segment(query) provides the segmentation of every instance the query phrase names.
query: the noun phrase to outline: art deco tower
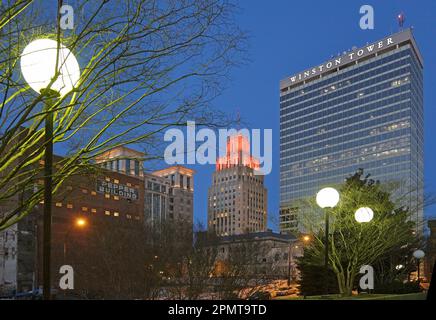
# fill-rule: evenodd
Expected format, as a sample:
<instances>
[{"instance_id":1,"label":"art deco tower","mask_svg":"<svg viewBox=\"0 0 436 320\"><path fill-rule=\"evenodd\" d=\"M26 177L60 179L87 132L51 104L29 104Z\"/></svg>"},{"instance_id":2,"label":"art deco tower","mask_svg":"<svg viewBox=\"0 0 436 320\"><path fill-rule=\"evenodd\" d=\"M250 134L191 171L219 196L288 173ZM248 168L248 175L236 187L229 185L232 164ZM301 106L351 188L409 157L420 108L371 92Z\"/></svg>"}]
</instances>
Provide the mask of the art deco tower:
<instances>
[{"instance_id":1,"label":"art deco tower","mask_svg":"<svg viewBox=\"0 0 436 320\"><path fill-rule=\"evenodd\" d=\"M240 134L238 134L228 137L227 143L226 156L217 159L216 170L213 175L213 183L208 192L208 226L220 236L235 235L253 232L266 231L267 215L267 191L264 185L264 175L255 175L254 171L259 168L259 161L251 156L250 151L250 144L248 138Z\"/></svg>"}]
</instances>

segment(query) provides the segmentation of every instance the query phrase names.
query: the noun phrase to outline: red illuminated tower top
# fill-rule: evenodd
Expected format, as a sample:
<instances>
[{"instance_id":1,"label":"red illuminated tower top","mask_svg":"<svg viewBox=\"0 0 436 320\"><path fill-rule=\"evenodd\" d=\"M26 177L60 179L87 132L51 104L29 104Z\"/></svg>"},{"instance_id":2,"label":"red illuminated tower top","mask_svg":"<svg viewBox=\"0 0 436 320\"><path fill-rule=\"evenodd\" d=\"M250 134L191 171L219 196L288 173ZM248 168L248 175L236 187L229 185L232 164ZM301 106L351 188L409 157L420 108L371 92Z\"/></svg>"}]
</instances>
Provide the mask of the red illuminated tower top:
<instances>
[{"instance_id":1,"label":"red illuminated tower top","mask_svg":"<svg viewBox=\"0 0 436 320\"><path fill-rule=\"evenodd\" d=\"M217 159L216 166L216 170L218 171L229 168L242 165L257 170L260 168L259 160L251 156L250 149L250 144L249 139L245 136L241 134L236 134L227 138L226 155Z\"/></svg>"}]
</instances>

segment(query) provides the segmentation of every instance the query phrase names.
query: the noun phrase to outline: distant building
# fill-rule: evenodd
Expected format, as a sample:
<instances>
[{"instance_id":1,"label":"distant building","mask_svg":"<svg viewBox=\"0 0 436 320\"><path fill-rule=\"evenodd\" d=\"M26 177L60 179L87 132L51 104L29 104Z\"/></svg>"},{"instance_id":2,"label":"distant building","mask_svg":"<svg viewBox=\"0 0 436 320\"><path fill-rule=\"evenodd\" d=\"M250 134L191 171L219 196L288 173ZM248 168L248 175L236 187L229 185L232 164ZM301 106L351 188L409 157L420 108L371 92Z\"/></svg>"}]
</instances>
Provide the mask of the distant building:
<instances>
[{"instance_id":1,"label":"distant building","mask_svg":"<svg viewBox=\"0 0 436 320\"><path fill-rule=\"evenodd\" d=\"M96 163L108 170L126 174L127 175L139 177L143 177L144 173L143 165L144 153L138 151L124 146L120 146L109 150L103 153L95 158Z\"/></svg>"},{"instance_id":2,"label":"distant building","mask_svg":"<svg viewBox=\"0 0 436 320\"><path fill-rule=\"evenodd\" d=\"M267 220L267 190L264 186L264 175L254 175L255 170L259 168L259 162L250 155L250 144L246 136L239 134L228 137L226 155L217 160L216 170L213 174L213 181L211 186L208 191L208 227L220 236L237 235L252 232L261 232L266 230Z\"/></svg>"},{"instance_id":3,"label":"distant building","mask_svg":"<svg viewBox=\"0 0 436 320\"><path fill-rule=\"evenodd\" d=\"M436 219L433 219L428 221L428 226L430 230L430 234L427 240L427 243L425 251L426 256L425 257L424 271L425 277L429 282L432 276L433 268L433 267L436 262Z\"/></svg>"},{"instance_id":4,"label":"distant building","mask_svg":"<svg viewBox=\"0 0 436 320\"><path fill-rule=\"evenodd\" d=\"M169 218L169 206L170 184L170 180L164 177L160 177L149 173L144 174L144 183L146 191L145 195L144 204L145 216L146 222L152 225L162 223Z\"/></svg>"},{"instance_id":5,"label":"distant building","mask_svg":"<svg viewBox=\"0 0 436 320\"><path fill-rule=\"evenodd\" d=\"M90 247L86 242L86 230L73 232L75 220L81 218L86 220L88 225L94 227L102 223L114 228L118 227L120 219L130 221L132 227L142 228L144 221L144 193L143 180L140 176L128 175L121 172L114 172L105 169L99 173L82 174L69 177L53 197L52 208L52 266L53 274L57 273L61 265L65 264L64 257L64 244L76 243L73 251L77 252L81 250L77 243ZM39 288L42 284L42 238L43 222L42 215L44 204L42 200L32 213L4 232L0 233L0 238L9 239L2 247L7 247L7 251L0 252L0 275L4 272L4 279L0 279L0 285L6 284L16 292L24 292ZM40 179L35 187L41 188L44 180ZM84 271L86 264L81 264L82 269L76 268L79 273ZM76 282L76 290L81 290L80 282ZM60 161L61 157L55 157L54 162ZM56 287L56 280L52 278L54 287ZM92 267L91 261L88 267ZM42 160L39 165L43 166Z\"/></svg>"},{"instance_id":6,"label":"distant building","mask_svg":"<svg viewBox=\"0 0 436 320\"><path fill-rule=\"evenodd\" d=\"M303 255L303 247L293 235L275 233L271 231L258 232L221 237L218 240L214 245L217 249L217 267L216 272L219 277L220 269L225 268L227 263L242 264L247 268L247 274L255 278L286 279L289 275L294 281L298 274L296 266L296 258Z\"/></svg>"},{"instance_id":7,"label":"distant building","mask_svg":"<svg viewBox=\"0 0 436 320\"><path fill-rule=\"evenodd\" d=\"M56 275L61 265L65 264L65 246L70 247L68 252L77 256L83 248L95 250L101 250L95 240L89 240L87 230L75 230L74 223L79 218L86 219L89 228L126 228L126 233L130 230L143 230L150 217L159 218L185 218L192 222L193 208L192 202L193 192L193 171L183 167L173 167L159 171L155 174L144 173L142 162L144 154L126 147L120 147L108 151L96 158L96 163L103 169L68 177L53 197L52 207L52 252L53 288L58 287ZM0 287L8 291L23 292L39 288L42 284L42 231L43 224L42 215L44 204L42 201L32 213L5 231L0 232ZM76 274L82 274L82 278L78 277L75 285L76 291L87 290L91 284L84 281L83 274L89 274L93 266L92 259L82 255L80 263L74 265ZM35 188L42 188L43 178L36 182ZM159 203L152 201L152 207L149 206L149 199L156 199L159 195ZM7 212L7 205L3 203L0 213ZM159 176L163 172L168 172L170 177ZM55 165L62 158L56 156L54 160ZM174 184L170 181L174 174ZM44 161L40 161L41 169ZM13 202L8 205L14 207ZM184 205L177 206L180 202Z\"/></svg>"},{"instance_id":8,"label":"distant building","mask_svg":"<svg viewBox=\"0 0 436 320\"><path fill-rule=\"evenodd\" d=\"M285 231L303 231L298 224L298 214L305 214L298 207L298 201L303 198L312 197L323 187L343 183L345 178L362 168L376 180L383 182L396 182L401 183L404 202L411 210L418 228L422 231L423 211L424 160L423 107L423 60L410 28L365 46L357 48L280 81L280 230Z\"/></svg>"},{"instance_id":9,"label":"distant building","mask_svg":"<svg viewBox=\"0 0 436 320\"><path fill-rule=\"evenodd\" d=\"M169 182L166 188L161 188L161 190L168 189L168 195L167 216L170 220L177 221L183 221L193 225L193 211L194 189L194 170L178 165L177 166L173 166L160 170L152 172L151 175L165 179ZM148 190L149 185L147 187Z\"/></svg>"}]
</instances>

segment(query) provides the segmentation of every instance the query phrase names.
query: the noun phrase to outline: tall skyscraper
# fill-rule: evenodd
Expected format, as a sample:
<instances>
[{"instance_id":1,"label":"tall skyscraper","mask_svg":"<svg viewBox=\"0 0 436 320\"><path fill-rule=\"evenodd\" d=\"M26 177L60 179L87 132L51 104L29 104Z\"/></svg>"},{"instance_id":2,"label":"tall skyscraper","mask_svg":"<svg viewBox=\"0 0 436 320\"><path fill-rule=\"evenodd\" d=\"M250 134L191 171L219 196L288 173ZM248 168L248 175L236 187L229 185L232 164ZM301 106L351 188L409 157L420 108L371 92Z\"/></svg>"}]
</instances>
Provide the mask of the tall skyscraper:
<instances>
[{"instance_id":1,"label":"tall skyscraper","mask_svg":"<svg viewBox=\"0 0 436 320\"><path fill-rule=\"evenodd\" d=\"M400 182L404 191L409 191L406 203L411 209L417 222L422 222L423 215L423 61L411 31L407 29L361 48L354 48L328 61L280 81L280 226L282 231L298 231L298 214L304 214L298 207L298 199L314 196L319 189L324 186L343 182L346 177L361 168L378 180Z\"/></svg>"},{"instance_id":2,"label":"tall skyscraper","mask_svg":"<svg viewBox=\"0 0 436 320\"><path fill-rule=\"evenodd\" d=\"M217 159L216 170L213 174L213 183L208 192L208 222L209 228L215 231L217 235L222 236L235 235L248 233L265 231L267 222L267 191L264 185L264 179L263 175L255 175L253 171L259 168L259 161L252 157L250 153L250 144L248 138L240 134L228 137L227 143L226 156Z\"/></svg>"}]
</instances>

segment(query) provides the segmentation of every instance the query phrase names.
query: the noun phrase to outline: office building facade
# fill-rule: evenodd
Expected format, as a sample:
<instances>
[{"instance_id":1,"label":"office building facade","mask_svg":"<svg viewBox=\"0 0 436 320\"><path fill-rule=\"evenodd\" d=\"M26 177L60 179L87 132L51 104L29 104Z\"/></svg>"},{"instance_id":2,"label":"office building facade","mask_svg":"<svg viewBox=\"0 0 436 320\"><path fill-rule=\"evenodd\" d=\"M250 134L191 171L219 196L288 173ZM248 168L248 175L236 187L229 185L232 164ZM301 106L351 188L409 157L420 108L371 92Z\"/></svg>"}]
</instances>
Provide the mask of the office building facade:
<instances>
[{"instance_id":1,"label":"office building facade","mask_svg":"<svg viewBox=\"0 0 436 320\"><path fill-rule=\"evenodd\" d=\"M250 155L250 145L248 139L242 135L228 136L226 155L217 159L216 170L213 174L213 183L208 192L208 225L218 236L227 236L266 231L267 217L267 191L264 185L264 175L254 175L254 170L259 169L259 162Z\"/></svg>"},{"instance_id":2,"label":"office building facade","mask_svg":"<svg viewBox=\"0 0 436 320\"><path fill-rule=\"evenodd\" d=\"M299 199L315 196L316 192L324 186L342 183L346 177L354 173L361 168L375 180L398 182L401 186L401 190L408 194L405 204L410 207L415 221L420 224L423 218L422 204L423 200L423 61L411 31L407 29L360 48L355 48L324 63L280 81L280 227L282 231L294 232L302 229L299 215L304 214L298 204Z\"/></svg>"},{"instance_id":3,"label":"office building facade","mask_svg":"<svg viewBox=\"0 0 436 320\"><path fill-rule=\"evenodd\" d=\"M194 170L181 166L173 166L161 170L155 171L150 174L145 174L145 187L146 191L145 198L145 216L148 221L154 224L166 221L177 221L186 223L192 226L193 222L194 173Z\"/></svg>"}]
</instances>

